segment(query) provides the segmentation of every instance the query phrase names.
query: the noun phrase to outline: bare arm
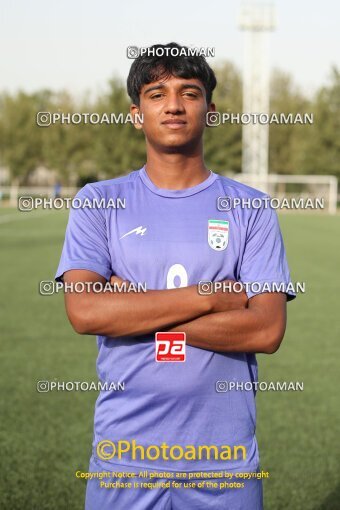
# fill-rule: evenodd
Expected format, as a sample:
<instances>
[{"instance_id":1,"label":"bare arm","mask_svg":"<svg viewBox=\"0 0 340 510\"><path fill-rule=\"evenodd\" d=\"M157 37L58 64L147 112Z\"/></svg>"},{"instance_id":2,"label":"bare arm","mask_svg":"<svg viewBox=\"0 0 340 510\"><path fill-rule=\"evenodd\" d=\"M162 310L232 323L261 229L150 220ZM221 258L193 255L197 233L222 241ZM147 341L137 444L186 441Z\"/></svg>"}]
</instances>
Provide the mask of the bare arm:
<instances>
[{"instance_id":1,"label":"bare arm","mask_svg":"<svg viewBox=\"0 0 340 510\"><path fill-rule=\"evenodd\" d=\"M65 299L66 310L71 324L78 333L103 335L112 337L147 334L160 329L169 328L175 324L188 322L209 313L235 309L246 306L247 300L245 293L227 293L203 296L198 293L196 285L187 287L165 290L151 290L144 293L113 293L109 292L103 293L89 292L75 293L65 292ZM71 270L64 273L64 282L97 282L106 283L105 278L94 272L85 270Z\"/></svg>"},{"instance_id":2,"label":"bare arm","mask_svg":"<svg viewBox=\"0 0 340 510\"><path fill-rule=\"evenodd\" d=\"M209 314L186 323L177 325L169 330L185 332L187 343L193 346L219 352L260 352L270 354L275 352L279 347L285 332L286 322L286 295L282 293L264 293L253 297L249 300L248 308L244 309Z\"/></svg>"}]
</instances>

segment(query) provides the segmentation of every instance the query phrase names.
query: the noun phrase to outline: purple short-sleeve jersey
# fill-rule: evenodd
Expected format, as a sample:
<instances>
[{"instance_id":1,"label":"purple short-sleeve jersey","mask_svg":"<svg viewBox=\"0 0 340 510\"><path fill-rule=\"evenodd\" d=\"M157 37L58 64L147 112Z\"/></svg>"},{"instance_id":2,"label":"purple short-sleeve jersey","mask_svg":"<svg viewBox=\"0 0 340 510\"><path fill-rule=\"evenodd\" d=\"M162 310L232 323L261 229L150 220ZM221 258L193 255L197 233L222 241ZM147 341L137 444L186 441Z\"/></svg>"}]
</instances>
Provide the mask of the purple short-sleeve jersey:
<instances>
[{"instance_id":1,"label":"purple short-sleeve jersey","mask_svg":"<svg viewBox=\"0 0 340 510\"><path fill-rule=\"evenodd\" d=\"M176 286L197 284L200 280L221 281L227 279L245 282L290 283L290 277L276 212L269 207L251 208L236 207L226 211L218 210L218 197L248 199L265 197L264 193L212 172L206 180L193 187L180 190L169 190L155 187L144 167L123 177L86 185L76 196L81 199L98 200L125 199L125 208L83 208L71 209L62 255L55 279L60 279L63 273L71 269L88 269L109 279L112 273L133 283L145 282L148 289L165 289ZM154 335L114 338L97 336L98 353L97 370L101 382L125 382L125 391L102 391L97 399L95 411L93 447L101 440L134 440L140 445L194 445L244 445L247 452L246 460L165 460L134 460L126 456L121 460L114 458L113 463L153 469L185 471L227 469L238 470L252 470L258 466L258 451L255 436L255 396L253 391L216 391L216 381L253 382L257 380L257 365L255 355L247 353L221 353L198 348L187 345L185 362L156 363ZM249 291L247 296L251 297L257 292ZM294 293L288 293L289 300L294 297Z\"/></svg>"}]
</instances>

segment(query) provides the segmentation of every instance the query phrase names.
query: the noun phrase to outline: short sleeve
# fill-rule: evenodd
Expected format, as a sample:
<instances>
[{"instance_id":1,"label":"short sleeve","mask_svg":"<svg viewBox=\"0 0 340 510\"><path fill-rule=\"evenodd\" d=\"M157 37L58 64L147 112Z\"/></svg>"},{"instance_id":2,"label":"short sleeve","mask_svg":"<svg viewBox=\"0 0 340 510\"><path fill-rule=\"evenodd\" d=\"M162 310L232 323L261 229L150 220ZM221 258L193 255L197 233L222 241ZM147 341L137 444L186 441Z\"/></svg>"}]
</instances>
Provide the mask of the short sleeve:
<instances>
[{"instance_id":1,"label":"short sleeve","mask_svg":"<svg viewBox=\"0 0 340 510\"><path fill-rule=\"evenodd\" d=\"M108 280L112 274L105 219L104 210L99 208L83 207L71 208L61 256L58 268L55 277L56 281L61 281L63 274L67 271L73 269L84 269L98 273ZM83 203L93 201L94 198L100 198L98 191L88 184L78 192L75 198L81 199L73 202L79 204L82 200Z\"/></svg>"},{"instance_id":2,"label":"short sleeve","mask_svg":"<svg viewBox=\"0 0 340 510\"><path fill-rule=\"evenodd\" d=\"M270 207L263 207L255 212L249 222L246 241L240 269L240 282L247 283L246 290L248 298L264 292L281 291L286 293L288 301L293 299L297 296L292 290L294 287L290 279L290 274L286 258L286 254L278 220L275 210Z\"/></svg>"}]
</instances>

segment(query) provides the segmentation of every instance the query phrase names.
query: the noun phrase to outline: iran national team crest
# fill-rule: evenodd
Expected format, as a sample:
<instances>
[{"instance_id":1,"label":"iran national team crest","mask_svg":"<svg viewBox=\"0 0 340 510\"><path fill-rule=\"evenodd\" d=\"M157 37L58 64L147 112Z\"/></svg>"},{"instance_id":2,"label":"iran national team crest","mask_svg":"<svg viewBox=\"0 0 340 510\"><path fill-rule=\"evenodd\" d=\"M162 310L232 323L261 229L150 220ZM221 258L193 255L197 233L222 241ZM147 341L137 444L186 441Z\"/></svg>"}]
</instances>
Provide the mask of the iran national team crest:
<instances>
[{"instance_id":1,"label":"iran national team crest","mask_svg":"<svg viewBox=\"0 0 340 510\"><path fill-rule=\"evenodd\" d=\"M229 235L229 221L217 220L208 220L208 240L210 247L217 251L222 251L226 249L228 245Z\"/></svg>"}]
</instances>

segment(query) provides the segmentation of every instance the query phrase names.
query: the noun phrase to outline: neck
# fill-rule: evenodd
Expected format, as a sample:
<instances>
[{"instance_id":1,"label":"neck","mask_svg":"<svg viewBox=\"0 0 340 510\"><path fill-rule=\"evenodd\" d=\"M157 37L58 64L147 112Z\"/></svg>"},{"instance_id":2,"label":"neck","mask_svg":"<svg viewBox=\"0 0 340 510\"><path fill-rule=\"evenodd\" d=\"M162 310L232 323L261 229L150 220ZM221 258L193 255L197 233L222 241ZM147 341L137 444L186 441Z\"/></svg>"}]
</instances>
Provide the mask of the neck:
<instances>
[{"instance_id":1,"label":"neck","mask_svg":"<svg viewBox=\"0 0 340 510\"><path fill-rule=\"evenodd\" d=\"M165 189L177 190L184 189L195 186L207 179L210 174L210 172L204 164L203 151L201 150L193 154L169 153L162 153L154 151L151 146L147 148L147 155L146 170L148 175L151 180L157 187Z\"/></svg>"}]
</instances>

